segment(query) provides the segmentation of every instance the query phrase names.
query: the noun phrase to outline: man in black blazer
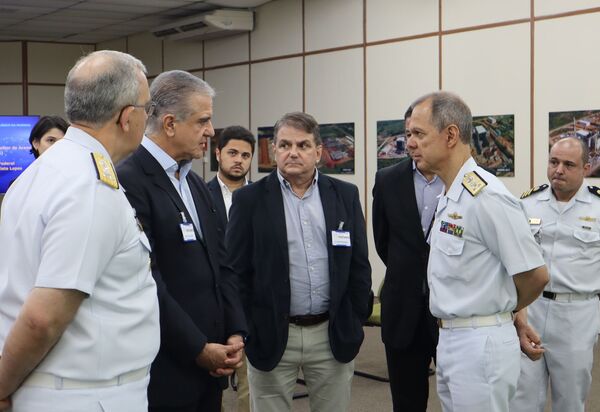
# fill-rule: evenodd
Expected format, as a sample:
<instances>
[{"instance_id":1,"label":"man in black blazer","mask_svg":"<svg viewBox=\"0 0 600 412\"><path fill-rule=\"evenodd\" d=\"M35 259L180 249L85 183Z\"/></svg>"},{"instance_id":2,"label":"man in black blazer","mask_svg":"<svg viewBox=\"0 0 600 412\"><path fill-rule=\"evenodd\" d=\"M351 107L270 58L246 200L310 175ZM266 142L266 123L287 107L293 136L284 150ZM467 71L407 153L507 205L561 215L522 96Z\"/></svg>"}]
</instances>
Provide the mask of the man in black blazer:
<instances>
[{"instance_id":1,"label":"man in black blazer","mask_svg":"<svg viewBox=\"0 0 600 412\"><path fill-rule=\"evenodd\" d=\"M118 166L118 176L143 228L151 243L151 266L157 284L160 310L161 344L157 357L152 365L148 393L150 412L176 411L181 412L220 411L222 390L226 385L226 379L220 377L232 374L241 364L243 341L246 331L245 320L235 281L224 274L225 251L216 211L205 183L191 169L191 159L203 157L207 139L215 133L211 123L213 90L208 84L187 72L173 71L161 74L153 81L150 91L152 101L155 106L149 117L145 136L140 148Z\"/></svg>"},{"instance_id":2,"label":"man in black blazer","mask_svg":"<svg viewBox=\"0 0 600 412\"><path fill-rule=\"evenodd\" d=\"M397 164L377 171L373 194L373 227L376 250L387 268L381 294L381 331L386 353L394 411L425 411L427 407L429 366L435 354L438 337L438 327L429 310L427 278L427 266L429 247L426 240L437 203L437 196L442 192L443 184L440 179L423 168L418 170L410 158ZM411 110L405 114L407 129Z\"/></svg>"},{"instance_id":3,"label":"man in black blazer","mask_svg":"<svg viewBox=\"0 0 600 412\"><path fill-rule=\"evenodd\" d=\"M248 321L249 335L246 347L253 410L263 412L279 412L290 410L296 379L301 368L308 388L311 410L346 411L349 405L353 363L364 337L362 326L368 315L369 294L371 283L364 219L356 186L319 173L316 168L323 149L317 122L309 115L297 112L286 115L275 124L274 148L277 169L268 176L235 192L226 237L229 263L241 282L241 290Z\"/></svg>"},{"instance_id":4,"label":"man in black blazer","mask_svg":"<svg viewBox=\"0 0 600 412\"><path fill-rule=\"evenodd\" d=\"M218 171L216 176L208 182L208 188L213 199L218 215L224 228L228 220L229 211L232 201L232 195L234 191L250 183L247 178L250 168L254 152L256 140L252 133L242 126L229 126L221 131L218 136L217 145L215 152L218 164Z\"/></svg>"},{"instance_id":5,"label":"man in black blazer","mask_svg":"<svg viewBox=\"0 0 600 412\"><path fill-rule=\"evenodd\" d=\"M215 151L218 167L217 175L209 181L207 185L219 217L219 221L224 233L226 228L234 191L250 183L246 177L250 169L256 141L252 133L242 126L229 126L221 131L217 138L217 147ZM237 412L250 412L249 385L247 375L247 365L245 359L242 365L236 372L234 376L237 383Z\"/></svg>"}]
</instances>

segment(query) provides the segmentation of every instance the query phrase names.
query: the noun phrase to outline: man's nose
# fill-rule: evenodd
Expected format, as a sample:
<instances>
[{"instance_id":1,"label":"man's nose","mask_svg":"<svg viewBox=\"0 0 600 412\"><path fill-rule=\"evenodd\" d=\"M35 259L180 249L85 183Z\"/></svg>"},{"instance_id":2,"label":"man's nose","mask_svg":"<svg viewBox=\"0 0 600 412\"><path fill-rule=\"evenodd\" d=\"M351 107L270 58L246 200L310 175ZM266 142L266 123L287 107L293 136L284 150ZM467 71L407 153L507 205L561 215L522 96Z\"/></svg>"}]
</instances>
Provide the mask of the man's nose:
<instances>
[{"instance_id":1,"label":"man's nose","mask_svg":"<svg viewBox=\"0 0 600 412\"><path fill-rule=\"evenodd\" d=\"M209 120L208 122L208 126L206 130L206 134L211 137L214 136L215 133L214 128L212 123L213 122Z\"/></svg>"}]
</instances>

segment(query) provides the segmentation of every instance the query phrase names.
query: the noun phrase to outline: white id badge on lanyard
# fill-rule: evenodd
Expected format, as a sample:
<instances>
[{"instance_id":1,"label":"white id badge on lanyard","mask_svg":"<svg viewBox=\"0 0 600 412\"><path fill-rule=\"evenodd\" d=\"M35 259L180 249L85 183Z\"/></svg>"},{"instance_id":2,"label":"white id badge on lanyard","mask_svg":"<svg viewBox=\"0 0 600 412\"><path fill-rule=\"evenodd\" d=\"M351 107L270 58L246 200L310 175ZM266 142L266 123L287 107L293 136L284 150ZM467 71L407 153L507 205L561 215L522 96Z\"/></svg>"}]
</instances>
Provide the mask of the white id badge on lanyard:
<instances>
[{"instance_id":1,"label":"white id badge on lanyard","mask_svg":"<svg viewBox=\"0 0 600 412\"><path fill-rule=\"evenodd\" d=\"M197 240L196 237L193 224L192 223L188 223L183 212L181 212L182 222L180 225L181 233L182 231L183 241L186 242L192 242Z\"/></svg>"}]
</instances>

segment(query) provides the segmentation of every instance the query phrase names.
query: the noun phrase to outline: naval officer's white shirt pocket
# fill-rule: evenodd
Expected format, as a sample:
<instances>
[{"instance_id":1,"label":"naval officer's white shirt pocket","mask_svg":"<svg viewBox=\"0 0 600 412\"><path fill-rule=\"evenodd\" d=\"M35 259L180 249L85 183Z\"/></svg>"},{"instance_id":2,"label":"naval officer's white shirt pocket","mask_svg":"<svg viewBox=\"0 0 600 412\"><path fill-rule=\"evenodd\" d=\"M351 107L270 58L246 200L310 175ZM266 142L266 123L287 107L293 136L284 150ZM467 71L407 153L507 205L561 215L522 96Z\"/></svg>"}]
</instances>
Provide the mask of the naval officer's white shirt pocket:
<instances>
[{"instance_id":1,"label":"naval officer's white shirt pocket","mask_svg":"<svg viewBox=\"0 0 600 412\"><path fill-rule=\"evenodd\" d=\"M447 278L447 277L464 279L465 266L469 262L465 262L463 255L465 240L456 236L448 235L442 235L435 241L435 248L441 252L440 258L441 260L438 273L436 274L441 278Z\"/></svg>"},{"instance_id":2,"label":"naval officer's white shirt pocket","mask_svg":"<svg viewBox=\"0 0 600 412\"><path fill-rule=\"evenodd\" d=\"M600 232L595 231L591 230L575 230L573 235L577 239L585 244L593 243L595 242L599 242L600 240Z\"/></svg>"}]
</instances>

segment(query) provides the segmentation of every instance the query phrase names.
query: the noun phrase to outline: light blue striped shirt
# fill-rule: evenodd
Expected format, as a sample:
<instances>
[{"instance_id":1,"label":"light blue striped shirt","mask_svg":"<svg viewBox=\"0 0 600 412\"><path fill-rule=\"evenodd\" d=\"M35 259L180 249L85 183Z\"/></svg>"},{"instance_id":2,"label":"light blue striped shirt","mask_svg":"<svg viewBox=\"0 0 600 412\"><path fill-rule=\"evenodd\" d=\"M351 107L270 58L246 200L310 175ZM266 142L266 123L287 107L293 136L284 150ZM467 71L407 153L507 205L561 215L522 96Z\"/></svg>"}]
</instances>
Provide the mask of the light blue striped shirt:
<instances>
[{"instance_id":1,"label":"light blue striped shirt","mask_svg":"<svg viewBox=\"0 0 600 412\"><path fill-rule=\"evenodd\" d=\"M192 167L192 161L187 161L179 164L173 159L159 146L145 135L141 143L159 163L166 173L177 192L180 196L193 221L195 227L201 238L203 238L200 222L193 198L186 178ZM179 169L179 179L176 178L176 173Z\"/></svg>"},{"instance_id":2,"label":"light blue striped shirt","mask_svg":"<svg viewBox=\"0 0 600 412\"><path fill-rule=\"evenodd\" d=\"M416 199L419 213L421 220L421 224L424 235L426 235L433 219L435 210L437 206L438 200L444 188L444 184L436 174L430 182L426 178L416 167L416 166L413 160L413 175Z\"/></svg>"},{"instance_id":3,"label":"light blue striped shirt","mask_svg":"<svg viewBox=\"0 0 600 412\"><path fill-rule=\"evenodd\" d=\"M325 219L318 186L318 171L316 171L313 183L301 198L293 192L289 183L283 178L278 169L277 174L280 181L283 198L286 223L289 259L289 271L291 295L290 306L290 316L324 313L328 311L330 298L329 265Z\"/></svg>"}]
</instances>

